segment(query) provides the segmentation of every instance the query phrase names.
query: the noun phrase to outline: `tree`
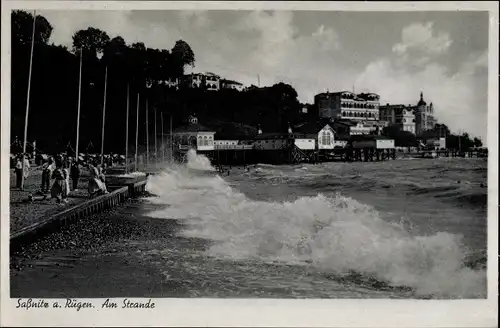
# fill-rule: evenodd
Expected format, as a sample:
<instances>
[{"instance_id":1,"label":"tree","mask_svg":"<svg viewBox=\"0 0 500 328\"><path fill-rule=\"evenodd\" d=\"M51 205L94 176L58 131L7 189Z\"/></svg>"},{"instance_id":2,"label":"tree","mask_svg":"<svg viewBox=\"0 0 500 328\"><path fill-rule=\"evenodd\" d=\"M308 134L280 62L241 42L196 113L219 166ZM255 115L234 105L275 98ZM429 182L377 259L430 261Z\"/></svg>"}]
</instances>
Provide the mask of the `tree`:
<instances>
[{"instance_id":1,"label":"tree","mask_svg":"<svg viewBox=\"0 0 500 328\"><path fill-rule=\"evenodd\" d=\"M91 27L84 30L77 31L73 36L73 51L76 52L81 48L88 51L94 58L98 53L103 53L110 40L108 34L102 30Z\"/></svg>"},{"instance_id":2,"label":"tree","mask_svg":"<svg viewBox=\"0 0 500 328\"><path fill-rule=\"evenodd\" d=\"M175 77L180 77L184 74L184 69L186 65L194 67L195 60L195 56L189 44L182 40L178 40L175 44L171 51L171 56L173 67L177 69L172 72Z\"/></svg>"},{"instance_id":3,"label":"tree","mask_svg":"<svg viewBox=\"0 0 500 328\"><path fill-rule=\"evenodd\" d=\"M474 147L482 147L483 145L482 141L478 138L476 136L473 140L473 143Z\"/></svg>"},{"instance_id":4,"label":"tree","mask_svg":"<svg viewBox=\"0 0 500 328\"><path fill-rule=\"evenodd\" d=\"M395 140L395 146L400 147L412 147L417 146L418 142L415 135L411 132L402 130L399 126L394 124L389 126L382 129L382 135L383 135Z\"/></svg>"},{"instance_id":5,"label":"tree","mask_svg":"<svg viewBox=\"0 0 500 328\"><path fill-rule=\"evenodd\" d=\"M11 26L12 44L30 45L31 44L33 24L33 14L24 11L16 10L11 13ZM35 25L35 44L47 44L50 38L53 28L51 24L43 16L37 15Z\"/></svg>"}]
</instances>

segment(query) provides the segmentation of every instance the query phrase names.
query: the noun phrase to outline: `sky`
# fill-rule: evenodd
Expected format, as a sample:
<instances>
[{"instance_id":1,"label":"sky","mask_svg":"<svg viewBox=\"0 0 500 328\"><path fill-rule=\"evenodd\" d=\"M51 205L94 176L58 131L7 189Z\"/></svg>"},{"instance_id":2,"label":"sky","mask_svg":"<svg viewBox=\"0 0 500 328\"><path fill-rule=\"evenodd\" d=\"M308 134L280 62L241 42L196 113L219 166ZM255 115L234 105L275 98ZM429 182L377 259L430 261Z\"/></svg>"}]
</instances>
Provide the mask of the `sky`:
<instances>
[{"instance_id":1,"label":"sky","mask_svg":"<svg viewBox=\"0 0 500 328\"><path fill-rule=\"evenodd\" d=\"M45 11L39 11L54 27L50 42L71 47L73 33L91 26L106 31L111 37L122 36L128 44L139 41L152 48L171 49L176 40L182 39L191 46L195 54L195 67L187 72L213 72L225 78L236 80L248 85L271 85L278 82L290 83L297 91L300 101L312 103L315 94L328 91L374 92L381 96L381 104L416 104L422 91L427 103L433 103L438 121L449 126L453 132L466 132L486 140L488 80L488 13L459 11L449 12L351 12L329 11L185 11L178 10L162 11Z\"/></svg>"}]
</instances>

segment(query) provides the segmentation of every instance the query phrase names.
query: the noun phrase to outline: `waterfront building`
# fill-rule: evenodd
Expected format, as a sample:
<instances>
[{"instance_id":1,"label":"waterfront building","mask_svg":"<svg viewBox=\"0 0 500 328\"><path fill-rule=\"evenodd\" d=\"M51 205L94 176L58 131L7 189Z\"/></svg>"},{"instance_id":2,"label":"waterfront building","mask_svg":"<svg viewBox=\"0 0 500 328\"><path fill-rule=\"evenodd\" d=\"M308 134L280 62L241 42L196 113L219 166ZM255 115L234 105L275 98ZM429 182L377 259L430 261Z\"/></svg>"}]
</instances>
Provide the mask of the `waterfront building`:
<instances>
[{"instance_id":1,"label":"waterfront building","mask_svg":"<svg viewBox=\"0 0 500 328\"><path fill-rule=\"evenodd\" d=\"M381 130L385 124L381 122L375 121L362 121L340 120L335 120L331 123L335 131L340 135L375 135L380 134Z\"/></svg>"},{"instance_id":2,"label":"waterfront building","mask_svg":"<svg viewBox=\"0 0 500 328\"><path fill-rule=\"evenodd\" d=\"M205 88L210 91L218 91L220 88L220 76L210 72L203 73L194 73L183 76L183 84L190 88Z\"/></svg>"},{"instance_id":3,"label":"waterfront building","mask_svg":"<svg viewBox=\"0 0 500 328\"><path fill-rule=\"evenodd\" d=\"M352 136L350 139L350 143L353 148L358 148L385 149L395 149L395 140L382 136L375 136L371 135L369 136Z\"/></svg>"},{"instance_id":4,"label":"waterfront building","mask_svg":"<svg viewBox=\"0 0 500 328\"><path fill-rule=\"evenodd\" d=\"M379 104L380 96L373 93L365 93L357 94L347 91L340 92L330 93L331 92L317 94L315 97L315 106L317 107L319 116L321 118L340 119L356 121L379 121Z\"/></svg>"},{"instance_id":5,"label":"waterfront building","mask_svg":"<svg viewBox=\"0 0 500 328\"><path fill-rule=\"evenodd\" d=\"M336 147L335 141L335 137L336 131L331 127L329 120L318 120L320 121L306 123L306 124L299 125L294 127L293 132L294 138L298 140L295 145L301 149L314 149L316 148L320 150L325 149L332 149ZM315 140L312 143L311 140ZM309 148L313 146L315 148Z\"/></svg>"},{"instance_id":6,"label":"waterfront building","mask_svg":"<svg viewBox=\"0 0 500 328\"><path fill-rule=\"evenodd\" d=\"M198 123L198 119L193 115L190 115L187 120L187 124L180 126L173 130L172 137L173 135L173 141L177 148L181 150L188 150L192 148L201 151L205 151L214 150L214 138L215 132L208 128L203 126Z\"/></svg>"},{"instance_id":7,"label":"waterfront building","mask_svg":"<svg viewBox=\"0 0 500 328\"><path fill-rule=\"evenodd\" d=\"M414 108L410 106L400 105L402 104L394 105L387 104L384 106L380 106L380 120L386 122L390 125L397 125L401 130L410 132L414 134L416 133L416 119L415 115Z\"/></svg>"},{"instance_id":8,"label":"waterfront building","mask_svg":"<svg viewBox=\"0 0 500 328\"><path fill-rule=\"evenodd\" d=\"M220 79L220 88L223 89L232 89L240 91L243 91L244 87L245 86L241 83L236 81L224 79Z\"/></svg>"},{"instance_id":9,"label":"waterfront building","mask_svg":"<svg viewBox=\"0 0 500 328\"><path fill-rule=\"evenodd\" d=\"M416 107L413 108L415 114L416 124L415 131L416 135L420 135L422 132L433 129L436 123L436 120L434 116L434 109L432 101L428 106L423 97L423 91L420 94L420 99Z\"/></svg>"},{"instance_id":10,"label":"waterfront building","mask_svg":"<svg viewBox=\"0 0 500 328\"><path fill-rule=\"evenodd\" d=\"M257 150L276 150L288 148L294 144L294 138L288 132L284 133L276 132L278 133L263 133L259 134L255 137L254 148Z\"/></svg>"}]
</instances>

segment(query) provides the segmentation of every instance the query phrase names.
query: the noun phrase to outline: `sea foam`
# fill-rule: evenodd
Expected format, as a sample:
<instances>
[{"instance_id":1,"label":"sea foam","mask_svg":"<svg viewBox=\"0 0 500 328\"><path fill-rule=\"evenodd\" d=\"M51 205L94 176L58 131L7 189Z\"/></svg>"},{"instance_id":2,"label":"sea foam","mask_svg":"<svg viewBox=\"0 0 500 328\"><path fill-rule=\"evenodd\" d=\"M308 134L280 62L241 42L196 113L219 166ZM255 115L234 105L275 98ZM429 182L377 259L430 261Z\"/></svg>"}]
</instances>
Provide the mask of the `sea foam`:
<instances>
[{"instance_id":1,"label":"sea foam","mask_svg":"<svg viewBox=\"0 0 500 328\"><path fill-rule=\"evenodd\" d=\"M188 155L187 166L167 169L160 175L150 177L147 187L150 192L159 196L150 200L167 206L163 209L147 214L156 218L184 220L185 228L182 233L186 237L206 238L215 242L207 251L210 256L235 260L251 260L313 266L326 274L340 276L354 273L381 281L392 286L404 286L412 289L417 297L450 298L486 298L486 271L464 267L463 262L467 251L461 241L461 236L443 232L427 236L414 236L402 226L384 221L376 210L372 207L340 194L330 197L320 194L313 197L300 197L292 202L254 201L232 188L218 175L205 176L194 173L190 169L214 171L208 159L191 151Z\"/></svg>"}]
</instances>

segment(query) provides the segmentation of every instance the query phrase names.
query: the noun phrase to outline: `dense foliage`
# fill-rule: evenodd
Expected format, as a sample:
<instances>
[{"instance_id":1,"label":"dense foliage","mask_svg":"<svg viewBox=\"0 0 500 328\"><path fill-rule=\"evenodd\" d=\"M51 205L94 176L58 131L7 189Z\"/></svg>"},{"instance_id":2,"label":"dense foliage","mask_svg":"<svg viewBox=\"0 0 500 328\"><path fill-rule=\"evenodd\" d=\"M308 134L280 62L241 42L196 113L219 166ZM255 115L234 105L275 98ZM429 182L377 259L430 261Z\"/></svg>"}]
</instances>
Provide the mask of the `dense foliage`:
<instances>
[{"instance_id":1,"label":"dense foliage","mask_svg":"<svg viewBox=\"0 0 500 328\"><path fill-rule=\"evenodd\" d=\"M91 142L98 152L100 148L105 73L108 69L106 112L106 151L124 152L127 99L127 87L130 93L129 143L132 148L134 143L137 101L139 96L139 144L144 145L146 137L145 120L146 99L148 104L151 140L153 136L154 112L156 108L158 125L160 121L160 112L164 112L165 132L169 127L169 118L172 114L174 129L188 114L196 114L202 124L210 126L212 120L217 127L221 121L237 122L247 127L243 131L261 124L267 132L285 128L289 121L297 121L301 106L297 99L297 92L289 85L281 83L265 88L251 87L244 91L224 90L217 92L182 87L178 90L167 85L163 81L173 81L183 76L185 67L195 64L195 55L187 42L179 39L170 50L148 48L140 42L129 45L120 35L112 38L104 31L91 27L75 32L72 49L49 43L53 27L43 16L36 16L35 41L30 98L28 140L36 140L38 148L47 152L63 150L69 144L75 148L78 100L79 62L82 53L80 145L80 150L84 150ZM13 11L12 16L12 46L11 137L22 139L26 107L33 15L23 11Z\"/></svg>"}]
</instances>

